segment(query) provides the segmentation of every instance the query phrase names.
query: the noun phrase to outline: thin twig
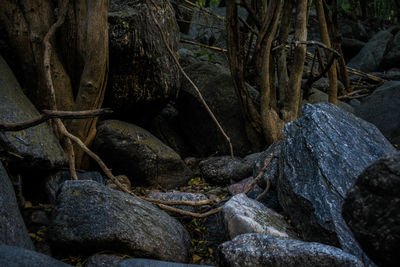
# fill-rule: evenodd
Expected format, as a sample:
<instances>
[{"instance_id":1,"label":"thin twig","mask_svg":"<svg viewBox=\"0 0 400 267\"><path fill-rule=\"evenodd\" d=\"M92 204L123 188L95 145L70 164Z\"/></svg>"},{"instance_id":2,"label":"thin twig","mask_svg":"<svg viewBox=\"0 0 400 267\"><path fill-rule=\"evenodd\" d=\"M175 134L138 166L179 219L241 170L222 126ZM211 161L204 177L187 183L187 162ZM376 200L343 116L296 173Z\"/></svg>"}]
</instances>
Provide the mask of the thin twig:
<instances>
[{"instance_id":1,"label":"thin twig","mask_svg":"<svg viewBox=\"0 0 400 267\"><path fill-rule=\"evenodd\" d=\"M173 59L178 68L182 74L188 81L193 87L199 96L200 99L209 114L217 126L219 130L229 144L230 152L231 157L234 157L233 148L232 144L229 137L224 130L213 113L203 97L199 89L190 78L186 73L180 64L179 61L172 50L168 44L165 34L160 25L156 19L152 9L151 8L149 4L147 4L149 11L150 14L154 22L159 30L164 43L169 53ZM147 3L152 2L153 6L157 7L153 0L148 0Z\"/></svg>"},{"instance_id":2,"label":"thin twig","mask_svg":"<svg viewBox=\"0 0 400 267\"><path fill-rule=\"evenodd\" d=\"M265 172L266 171L269 164L272 160L272 159L278 157L273 154L265 160L264 165L260 172L258 174L253 180L246 188L243 193L246 194L252 189L255 185L263 176Z\"/></svg>"},{"instance_id":3,"label":"thin twig","mask_svg":"<svg viewBox=\"0 0 400 267\"><path fill-rule=\"evenodd\" d=\"M270 188L271 183L270 178L265 179L267 180L267 184L265 189L261 194L256 197L256 199L257 201L263 198L268 192Z\"/></svg>"},{"instance_id":4,"label":"thin twig","mask_svg":"<svg viewBox=\"0 0 400 267\"><path fill-rule=\"evenodd\" d=\"M213 46L211 46L200 43L189 40L184 39L180 39L180 42L185 43L186 43L202 47L213 50L221 52L227 52L227 49L217 47Z\"/></svg>"},{"instance_id":5,"label":"thin twig","mask_svg":"<svg viewBox=\"0 0 400 267\"><path fill-rule=\"evenodd\" d=\"M156 205L165 210L170 211L183 215L185 215L197 218L204 218L217 213L221 211L222 210L222 206L211 210L207 212L203 213L196 213L187 211L172 207L162 204L158 204Z\"/></svg>"},{"instance_id":6,"label":"thin twig","mask_svg":"<svg viewBox=\"0 0 400 267\"><path fill-rule=\"evenodd\" d=\"M82 111L69 111L47 110L43 110L41 115L26 121L13 123L1 122L0 125L0 131L20 131L40 124L50 119L56 118L69 119L82 119L100 116L100 115L112 113L112 110L105 108L106 109L101 109Z\"/></svg>"}]
</instances>

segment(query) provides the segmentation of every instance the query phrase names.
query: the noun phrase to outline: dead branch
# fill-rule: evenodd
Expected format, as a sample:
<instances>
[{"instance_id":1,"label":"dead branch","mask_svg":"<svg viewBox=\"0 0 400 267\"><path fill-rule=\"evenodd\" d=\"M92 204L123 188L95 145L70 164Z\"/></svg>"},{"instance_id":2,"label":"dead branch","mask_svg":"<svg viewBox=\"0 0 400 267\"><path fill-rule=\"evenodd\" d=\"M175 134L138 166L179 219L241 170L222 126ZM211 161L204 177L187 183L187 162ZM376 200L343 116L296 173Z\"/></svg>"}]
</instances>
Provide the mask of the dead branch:
<instances>
[{"instance_id":1,"label":"dead branch","mask_svg":"<svg viewBox=\"0 0 400 267\"><path fill-rule=\"evenodd\" d=\"M196 213L183 210L172 207L162 204L158 204L156 205L165 210L177 213L183 215L189 216L197 218L204 218L217 213L221 211L222 210L222 206L211 210L207 212L203 213Z\"/></svg>"},{"instance_id":2,"label":"dead branch","mask_svg":"<svg viewBox=\"0 0 400 267\"><path fill-rule=\"evenodd\" d=\"M261 194L256 197L256 199L257 201L264 197L268 192L270 188L271 182L269 177L267 177L267 184L265 189Z\"/></svg>"},{"instance_id":3,"label":"dead branch","mask_svg":"<svg viewBox=\"0 0 400 267\"><path fill-rule=\"evenodd\" d=\"M217 126L219 130L229 144L231 157L234 157L233 148L232 144L229 137L223 129L222 127L213 113L203 97L199 89L190 78L186 73L180 64L179 61L174 53L168 44L166 37L151 8L148 2L152 2L153 6L157 7L153 0L148 0L147 5L149 9L150 14L154 22L159 30L164 43L170 55L173 59L178 68L182 74L193 87L198 94L201 101L211 117Z\"/></svg>"},{"instance_id":4,"label":"dead branch","mask_svg":"<svg viewBox=\"0 0 400 267\"><path fill-rule=\"evenodd\" d=\"M272 155L266 159L263 167L256 177L246 188L243 193L246 194L248 193L263 176L265 172L266 171L269 164L272 160L272 159L277 157L276 155Z\"/></svg>"},{"instance_id":5,"label":"dead branch","mask_svg":"<svg viewBox=\"0 0 400 267\"><path fill-rule=\"evenodd\" d=\"M0 123L0 131L20 131L40 124L50 119L58 118L63 119L83 119L88 118L95 117L106 114L111 114L112 110L105 108L101 109L82 111L69 111L47 110L43 110L41 115L26 121L22 122L11 123L3 122Z\"/></svg>"},{"instance_id":6,"label":"dead branch","mask_svg":"<svg viewBox=\"0 0 400 267\"><path fill-rule=\"evenodd\" d=\"M189 40L184 39L180 39L180 42L198 46L213 50L221 52L227 52L227 49L217 47L213 46L211 46L200 43Z\"/></svg>"}]
</instances>

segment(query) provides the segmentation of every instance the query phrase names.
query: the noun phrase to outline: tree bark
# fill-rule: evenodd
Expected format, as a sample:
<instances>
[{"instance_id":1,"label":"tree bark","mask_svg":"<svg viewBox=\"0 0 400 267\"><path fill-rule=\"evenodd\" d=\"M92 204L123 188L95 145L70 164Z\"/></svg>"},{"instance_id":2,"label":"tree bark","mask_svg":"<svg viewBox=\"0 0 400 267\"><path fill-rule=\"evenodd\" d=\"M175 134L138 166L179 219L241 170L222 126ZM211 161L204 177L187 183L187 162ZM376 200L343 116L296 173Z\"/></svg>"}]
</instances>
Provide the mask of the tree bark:
<instances>
[{"instance_id":1,"label":"tree bark","mask_svg":"<svg viewBox=\"0 0 400 267\"><path fill-rule=\"evenodd\" d=\"M59 110L87 110L100 108L103 100L107 77L108 59L108 38L107 21L109 0L76 0L69 3L67 19L62 28L61 33L57 32L50 42L53 49L50 60L51 76L55 90L56 105ZM17 71L17 76L28 96L39 110L51 108L50 93L46 87L45 69L42 63L44 58L43 39L56 19L54 14L57 7L54 1L48 0L0 0L0 22L7 32L9 44L14 48L15 53L18 57L18 66L21 71ZM87 144L91 143L90 137L94 137L96 118L77 121L73 120L69 123L68 127L73 134L78 136ZM83 153L78 149L76 160L78 166L80 166ZM59 0L58 7L63 1Z\"/></svg>"}]
</instances>

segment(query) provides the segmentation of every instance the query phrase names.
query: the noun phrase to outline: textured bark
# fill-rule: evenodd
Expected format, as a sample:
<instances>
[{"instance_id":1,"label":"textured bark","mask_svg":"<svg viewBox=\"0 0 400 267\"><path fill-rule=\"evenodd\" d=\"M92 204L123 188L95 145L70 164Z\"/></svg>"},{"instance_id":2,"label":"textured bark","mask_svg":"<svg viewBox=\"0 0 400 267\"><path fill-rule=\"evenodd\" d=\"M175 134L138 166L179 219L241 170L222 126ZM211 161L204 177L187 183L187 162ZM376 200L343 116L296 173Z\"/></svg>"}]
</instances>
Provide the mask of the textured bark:
<instances>
[{"instance_id":1,"label":"textured bark","mask_svg":"<svg viewBox=\"0 0 400 267\"><path fill-rule=\"evenodd\" d=\"M53 48L50 61L51 75L55 90L56 104L57 108L63 110L87 110L100 108L103 100L108 68L108 36L107 21L109 0L78 0L69 2L67 19L60 33L50 40L51 45ZM44 54L43 39L56 19L54 9L61 6L62 0L55 6L55 1L29 0L16 1L8 0L1 0L0 22L7 32L9 44L13 47L18 59L17 67L21 70L16 72L26 92L37 108L42 109L52 107L50 96L46 85L45 70L43 63ZM86 144L90 144L95 129L96 117L90 119L71 121L68 127L73 134L79 136ZM83 153L78 149L76 156L77 164L81 163Z\"/></svg>"},{"instance_id":2,"label":"textured bark","mask_svg":"<svg viewBox=\"0 0 400 267\"><path fill-rule=\"evenodd\" d=\"M331 47L325 15L323 4L322 0L316 0L316 4L318 16L318 20L320 25L320 33L322 41L327 47ZM330 103L337 105L337 78L336 65L334 62L328 72L329 82L330 80L328 93L329 97L328 99ZM325 54L327 59L333 56L331 53L327 52Z\"/></svg>"}]
</instances>

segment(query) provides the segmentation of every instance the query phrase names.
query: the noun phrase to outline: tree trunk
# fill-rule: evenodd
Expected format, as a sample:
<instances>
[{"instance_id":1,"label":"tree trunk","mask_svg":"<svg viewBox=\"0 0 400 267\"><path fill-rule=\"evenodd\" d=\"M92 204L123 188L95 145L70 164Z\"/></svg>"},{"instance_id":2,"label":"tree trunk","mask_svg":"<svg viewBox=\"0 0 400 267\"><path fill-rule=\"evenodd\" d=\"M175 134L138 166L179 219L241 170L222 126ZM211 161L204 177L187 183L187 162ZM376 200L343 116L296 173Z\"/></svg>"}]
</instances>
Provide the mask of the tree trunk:
<instances>
[{"instance_id":1,"label":"tree trunk","mask_svg":"<svg viewBox=\"0 0 400 267\"><path fill-rule=\"evenodd\" d=\"M76 0L69 3L67 19L59 33L50 41L53 48L50 62L52 77L55 89L57 108L61 110L80 110L97 109L102 105L107 77L108 59L108 38L107 21L109 0ZM43 58L44 54L43 41L44 37L57 18L54 15L56 6L55 1L47 0L0 0L0 22L6 30L9 42L18 57L18 64L20 71L16 71L19 80L28 96L39 110L51 107L50 96L46 86ZM86 144L90 144L91 140L94 136L96 119L87 119L83 120L72 120L68 125L71 132L81 138ZM76 163L80 166L83 153L78 150L76 154ZM59 0L57 6L62 6Z\"/></svg>"},{"instance_id":2,"label":"tree trunk","mask_svg":"<svg viewBox=\"0 0 400 267\"><path fill-rule=\"evenodd\" d=\"M331 45L326 22L324 8L322 0L316 0L316 5L318 17L318 19L320 26L320 33L322 41L327 47L331 48ZM337 105L337 86L338 88L337 81L337 74L335 61L330 68L328 72L329 82L328 98L329 102L334 104ZM332 53L327 52L325 53L327 60L328 63L331 56L332 57L333 57Z\"/></svg>"}]
</instances>

